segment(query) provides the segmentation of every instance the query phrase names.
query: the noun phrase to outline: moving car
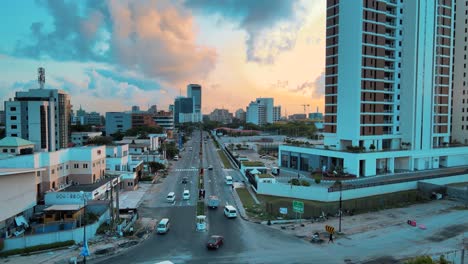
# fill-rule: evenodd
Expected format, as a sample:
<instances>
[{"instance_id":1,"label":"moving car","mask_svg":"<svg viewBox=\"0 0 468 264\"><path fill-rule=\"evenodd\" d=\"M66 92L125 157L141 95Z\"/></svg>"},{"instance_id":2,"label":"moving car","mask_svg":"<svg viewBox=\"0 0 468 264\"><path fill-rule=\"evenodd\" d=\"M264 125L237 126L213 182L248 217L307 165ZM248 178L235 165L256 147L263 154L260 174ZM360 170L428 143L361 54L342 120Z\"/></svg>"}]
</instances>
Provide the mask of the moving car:
<instances>
[{"instance_id":1,"label":"moving car","mask_svg":"<svg viewBox=\"0 0 468 264\"><path fill-rule=\"evenodd\" d=\"M180 182L183 184L189 183L188 182L188 178L187 177L183 177L182 181Z\"/></svg>"},{"instance_id":2,"label":"moving car","mask_svg":"<svg viewBox=\"0 0 468 264\"><path fill-rule=\"evenodd\" d=\"M209 239L207 243L207 248L210 249L217 249L222 245L223 245L224 238L222 236L216 235L212 235Z\"/></svg>"},{"instance_id":3,"label":"moving car","mask_svg":"<svg viewBox=\"0 0 468 264\"><path fill-rule=\"evenodd\" d=\"M220 202L219 198L216 196L212 195L210 196L209 197L208 202L208 206L209 208L213 208L214 209L218 207Z\"/></svg>"},{"instance_id":4,"label":"moving car","mask_svg":"<svg viewBox=\"0 0 468 264\"><path fill-rule=\"evenodd\" d=\"M232 206L230 205L226 205L224 208L224 213L226 217L231 218L235 218L237 217L237 213L236 209Z\"/></svg>"},{"instance_id":5,"label":"moving car","mask_svg":"<svg viewBox=\"0 0 468 264\"><path fill-rule=\"evenodd\" d=\"M183 200L189 200L190 198L190 194L189 190L184 190L183 193Z\"/></svg>"},{"instance_id":6,"label":"moving car","mask_svg":"<svg viewBox=\"0 0 468 264\"><path fill-rule=\"evenodd\" d=\"M173 159L173 160L177 161L179 158L178 154L177 156L176 154Z\"/></svg>"},{"instance_id":7,"label":"moving car","mask_svg":"<svg viewBox=\"0 0 468 264\"><path fill-rule=\"evenodd\" d=\"M175 201L175 194L174 192L170 192L170 194L169 192L166 198L167 201L172 203L173 202Z\"/></svg>"},{"instance_id":8,"label":"moving car","mask_svg":"<svg viewBox=\"0 0 468 264\"><path fill-rule=\"evenodd\" d=\"M208 168L208 170L213 170L213 166L211 165L209 165Z\"/></svg>"},{"instance_id":9,"label":"moving car","mask_svg":"<svg viewBox=\"0 0 468 264\"><path fill-rule=\"evenodd\" d=\"M170 228L170 222L168 218L163 218L159 223L157 227L157 233L160 234L164 234L168 232Z\"/></svg>"},{"instance_id":10,"label":"moving car","mask_svg":"<svg viewBox=\"0 0 468 264\"><path fill-rule=\"evenodd\" d=\"M231 176L227 175L225 178L225 183L228 185L232 185L233 184L233 180Z\"/></svg>"}]
</instances>

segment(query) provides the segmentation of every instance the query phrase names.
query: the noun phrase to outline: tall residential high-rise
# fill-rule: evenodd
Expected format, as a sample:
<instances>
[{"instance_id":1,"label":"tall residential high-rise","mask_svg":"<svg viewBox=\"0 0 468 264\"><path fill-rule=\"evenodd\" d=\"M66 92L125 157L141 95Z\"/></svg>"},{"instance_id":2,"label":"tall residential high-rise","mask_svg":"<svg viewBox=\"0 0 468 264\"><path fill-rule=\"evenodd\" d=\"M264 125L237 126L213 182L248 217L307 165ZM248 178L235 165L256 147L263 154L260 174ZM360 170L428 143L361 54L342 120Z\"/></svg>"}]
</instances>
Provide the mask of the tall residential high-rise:
<instances>
[{"instance_id":1,"label":"tall residential high-rise","mask_svg":"<svg viewBox=\"0 0 468 264\"><path fill-rule=\"evenodd\" d=\"M202 104L202 93L201 89L202 89L201 85L197 84L189 84L187 87L187 97L192 98L193 98L193 109L194 117L193 122L200 122L202 119L202 110L201 112Z\"/></svg>"},{"instance_id":2,"label":"tall residential high-rise","mask_svg":"<svg viewBox=\"0 0 468 264\"><path fill-rule=\"evenodd\" d=\"M70 141L71 129L71 110L70 97L66 92L56 89L46 89L40 88L38 89L31 89L28 91L22 91L16 92L15 98L5 102L6 130L6 136L16 137L20 137L35 143L35 150L42 151L53 151L68 147Z\"/></svg>"},{"instance_id":3,"label":"tall residential high-rise","mask_svg":"<svg viewBox=\"0 0 468 264\"><path fill-rule=\"evenodd\" d=\"M291 146L280 146L279 154L281 166L306 171L312 168L326 170L337 167L352 174L363 176L425 170L468 165L468 147L449 147L451 129L452 76L454 35L457 40L466 38L466 33L454 34L454 0L366 0L362 1L328 0L327 7L324 147L306 148ZM463 105L454 106L454 111L463 111ZM466 18L466 14L462 13L456 17ZM463 59L458 54L454 61ZM467 1L458 1L464 5Z\"/></svg>"},{"instance_id":4,"label":"tall residential high-rise","mask_svg":"<svg viewBox=\"0 0 468 264\"><path fill-rule=\"evenodd\" d=\"M453 75L452 79L453 83L452 110L452 125L451 129L452 133L451 138L451 142L459 142L463 144L468 144L468 66L467 68L468 62L468 47L467 35L468 29L467 17L468 11L468 0L456 0L455 38L454 51L453 61L454 59Z\"/></svg>"},{"instance_id":5,"label":"tall residential high-rise","mask_svg":"<svg viewBox=\"0 0 468 264\"><path fill-rule=\"evenodd\" d=\"M220 122L224 124L227 124L232 123L233 116L234 115L227 110L228 109L214 109L209 115L209 120L211 121L215 121Z\"/></svg>"},{"instance_id":6,"label":"tall residential high-rise","mask_svg":"<svg viewBox=\"0 0 468 264\"><path fill-rule=\"evenodd\" d=\"M338 149L344 149L348 146L375 146L377 150L399 148L402 143L409 143L412 149L429 149L440 146L449 141L449 114L452 43L452 27L453 21L452 0L404 1L389 0L385 1L369 0L359 2L330 0L327 3L325 119L325 144L336 145Z\"/></svg>"}]
</instances>

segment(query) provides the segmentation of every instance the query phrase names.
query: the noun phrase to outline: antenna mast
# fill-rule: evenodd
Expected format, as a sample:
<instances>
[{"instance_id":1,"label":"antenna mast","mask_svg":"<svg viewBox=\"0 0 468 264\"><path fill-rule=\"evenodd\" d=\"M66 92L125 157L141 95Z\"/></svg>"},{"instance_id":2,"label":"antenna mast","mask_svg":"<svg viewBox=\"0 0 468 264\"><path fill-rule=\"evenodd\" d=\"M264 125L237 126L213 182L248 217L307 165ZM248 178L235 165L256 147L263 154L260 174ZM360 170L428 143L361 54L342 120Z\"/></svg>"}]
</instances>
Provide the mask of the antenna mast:
<instances>
[{"instance_id":1,"label":"antenna mast","mask_svg":"<svg viewBox=\"0 0 468 264\"><path fill-rule=\"evenodd\" d=\"M44 88L45 80L45 69L43 67L39 67L38 70L38 82L41 90L42 89Z\"/></svg>"}]
</instances>

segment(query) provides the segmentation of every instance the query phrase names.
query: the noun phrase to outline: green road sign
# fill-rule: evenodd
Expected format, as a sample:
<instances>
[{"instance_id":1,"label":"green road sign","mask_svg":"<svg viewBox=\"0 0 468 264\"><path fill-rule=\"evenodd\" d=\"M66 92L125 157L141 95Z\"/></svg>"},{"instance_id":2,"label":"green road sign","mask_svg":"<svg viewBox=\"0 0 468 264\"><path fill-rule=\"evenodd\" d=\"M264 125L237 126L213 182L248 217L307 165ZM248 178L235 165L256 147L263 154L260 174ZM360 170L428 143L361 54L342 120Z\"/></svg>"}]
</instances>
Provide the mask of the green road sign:
<instances>
[{"instance_id":1,"label":"green road sign","mask_svg":"<svg viewBox=\"0 0 468 264\"><path fill-rule=\"evenodd\" d=\"M304 203L300 201L293 200L293 211L297 213L304 213Z\"/></svg>"}]
</instances>

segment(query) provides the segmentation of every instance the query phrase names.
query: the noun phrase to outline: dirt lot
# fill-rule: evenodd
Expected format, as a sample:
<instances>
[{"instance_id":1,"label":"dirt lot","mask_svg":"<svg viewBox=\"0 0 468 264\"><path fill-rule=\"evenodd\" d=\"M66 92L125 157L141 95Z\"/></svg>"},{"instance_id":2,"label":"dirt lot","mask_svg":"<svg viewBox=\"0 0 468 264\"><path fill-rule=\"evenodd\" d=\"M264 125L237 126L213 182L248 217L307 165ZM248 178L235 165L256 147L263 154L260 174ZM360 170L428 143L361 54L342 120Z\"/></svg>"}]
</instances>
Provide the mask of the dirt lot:
<instances>
[{"instance_id":1,"label":"dirt lot","mask_svg":"<svg viewBox=\"0 0 468 264\"><path fill-rule=\"evenodd\" d=\"M468 210L461 207L459 202L447 200L442 200L413 205L407 207L390 209L351 216L342 216L342 236L348 236L358 233L362 233L390 226L407 225L407 220L415 220L418 226L424 223L424 219L432 215L439 215L458 210ZM311 239L313 233L317 232L325 234L324 225L332 225L338 232L339 222L339 217L333 217L324 222L316 222L306 221L302 222L303 227L300 223L290 224L280 224L272 225L272 228L276 228L297 236L301 237L305 236L306 241ZM442 231L433 235L433 240L450 238L459 233L468 231L468 223L461 223L450 228L450 231Z\"/></svg>"}]
</instances>

